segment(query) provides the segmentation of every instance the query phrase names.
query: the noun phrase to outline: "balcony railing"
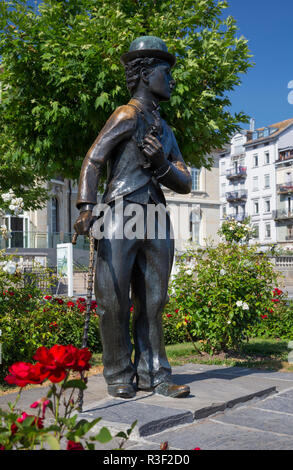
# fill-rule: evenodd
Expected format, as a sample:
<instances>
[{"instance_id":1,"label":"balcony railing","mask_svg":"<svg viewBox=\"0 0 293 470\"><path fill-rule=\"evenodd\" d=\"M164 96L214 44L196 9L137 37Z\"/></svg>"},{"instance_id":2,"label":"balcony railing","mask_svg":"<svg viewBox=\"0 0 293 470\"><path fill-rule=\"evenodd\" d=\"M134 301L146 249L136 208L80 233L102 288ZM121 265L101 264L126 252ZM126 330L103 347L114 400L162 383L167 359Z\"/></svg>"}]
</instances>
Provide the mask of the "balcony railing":
<instances>
[{"instance_id":1,"label":"balcony railing","mask_svg":"<svg viewBox=\"0 0 293 470\"><path fill-rule=\"evenodd\" d=\"M229 169L226 171L226 175L227 179L245 178L246 178L247 174L247 168L245 167L239 167L236 169L232 169L234 168Z\"/></svg>"},{"instance_id":2,"label":"balcony railing","mask_svg":"<svg viewBox=\"0 0 293 470\"><path fill-rule=\"evenodd\" d=\"M235 214L226 216L226 219L231 220L233 219L237 221L237 222L241 222L248 217L248 214L246 213L243 213L239 214Z\"/></svg>"},{"instance_id":3,"label":"balcony railing","mask_svg":"<svg viewBox=\"0 0 293 470\"><path fill-rule=\"evenodd\" d=\"M5 240L0 234L0 249L20 248L33 249L43 249L56 248L56 245L62 243L71 243L73 233L66 233L60 232L56 233L38 232L11 231L11 237ZM89 242L87 237L80 236L77 240L76 247L80 249L89 250Z\"/></svg>"},{"instance_id":4,"label":"balcony railing","mask_svg":"<svg viewBox=\"0 0 293 470\"><path fill-rule=\"evenodd\" d=\"M286 242L287 241L293 240L293 234L291 235L287 235L285 238Z\"/></svg>"},{"instance_id":5,"label":"balcony railing","mask_svg":"<svg viewBox=\"0 0 293 470\"><path fill-rule=\"evenodd\" d=\"M245 190L240 190L242 191L238 191L228 192L226 193L226 197L227 201L231 202L242 201L246 201L247 199L247 191Z\"/></svg>"},{"instance_id":6,"label":"balcony railing","mask_svg":"<svg viewBox=\"0 0 293 470\"><path fill-rule=\"evenodd\" d=\"M289 211L284 209L281 209L273 211L273 218L276 220L280 220L293 219L293 211Z\"/></svg>"},{"instance_id":7,"label":"balcony railing","mask_svg":"<svg viewBox=\"0 0 293 470\"><path fill-rule=\"evenodd\" d=\"M284 194L293 193L293 181L291 182L290 182L282 184L278 184L277 187L277 192L280 194Z\"/></svg>"}]
</instances>

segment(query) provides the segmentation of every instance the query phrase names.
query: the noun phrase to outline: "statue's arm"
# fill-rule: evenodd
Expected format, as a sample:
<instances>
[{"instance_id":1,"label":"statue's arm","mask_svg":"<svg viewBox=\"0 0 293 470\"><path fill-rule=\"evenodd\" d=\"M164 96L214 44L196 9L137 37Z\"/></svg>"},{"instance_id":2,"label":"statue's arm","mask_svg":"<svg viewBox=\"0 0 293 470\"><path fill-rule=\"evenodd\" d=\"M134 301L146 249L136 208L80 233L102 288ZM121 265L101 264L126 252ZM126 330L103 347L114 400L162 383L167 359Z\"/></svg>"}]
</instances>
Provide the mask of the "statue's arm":
<instances>
[{"instance_id":1,"label":"statue's arm","mask_svg":"<svg viewBox=\"0 0 293 470\"><path fill-rule=\"evenodd\" d=\"M131 137L136 127L136 117L135 110L131 107L126 105L118 108L111 116L101 131L85 157L82 165L79 182L77 201L76 205L78 209L91 210L96 203L97 193L97 189L102 169L109 158L114 148L122 141Z\"/></svg>"},{"instance_id":2,"label":"statue's arm","mask_svg":"<svg viewBox=\"0 0 293 470\"><path fill-rule=\"evenodd\" d=\"M191 176L187 168L180 151L174 135L171 130L172 134L173 144L172 149L169 156L165 163L159 168L154 171L154 174L158 181L158 182L162 184L168 188L178 193L185 194L190 193L192 186L192 181Z\"/></svg>"}]
</instances>

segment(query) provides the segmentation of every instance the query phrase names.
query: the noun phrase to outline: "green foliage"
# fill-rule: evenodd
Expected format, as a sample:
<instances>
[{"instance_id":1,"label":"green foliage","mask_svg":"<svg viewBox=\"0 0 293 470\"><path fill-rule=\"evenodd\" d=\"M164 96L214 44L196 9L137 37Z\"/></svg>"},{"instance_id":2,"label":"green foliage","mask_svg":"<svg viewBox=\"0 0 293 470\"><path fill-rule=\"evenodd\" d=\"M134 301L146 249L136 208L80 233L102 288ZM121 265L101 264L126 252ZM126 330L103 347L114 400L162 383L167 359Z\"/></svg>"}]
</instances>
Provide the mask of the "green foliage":
<instances>
[{"instance_id":1,"label":"green foliage","mask_svg":"<svg viewBox=\"0 0 293 470\"><path fill-rule=\"evenodd\" d=\"M84 324L85 307L76 303L72 306L68 306L69 299L54 297L48 300L44 299L44 294L38 286L38 274L23 274L17 270L13 275L8 274L0 269L0 324L2 348L2 361L1 376L7 373L7 369L15 361L30 361L36 349L41 346L51 347L55 344L71 344L77 347L81 347ZM99 332L99 319L93 308L90 321L88 339L88 347L93 352L102 352L102 347ZM47 277L47 286L52 280L52 274L49 270L42 275ZM0 251L0 261L4 258Z\"/></svg>"},{"instance_id":2,"label":"green foliage","mask_svg":"<svg viewBox=\"0 0 293 470\"><path fill-rule=\"evenodd\" d=\"M251 218L247 218L241 222L234 219L226 220L223 222L218 234L222 237L228 242L234 242L238 243L242 242L246 242L253 237L253 228L249 227L250 219Z\"/></svg>"},{"instance_id":3,"label":"green foliage","mask_svg":"<svg viewBox=\"0 0 293 470\"><path fill-rule=\"evenodd\" d=\"M258 324L272 307L273 288L278 282L277 276L268 254L258 254L256 246L221 243L216 247L209 247L197 250L191 249L180 259L177 273L172 284L171 294L176 300L178 315L177 328L188 327L194 339L202 341L203 349L209 352L220 350L226 351L231 348L239 348L248 334L250 328ZM280 304L275 302L274 308L277 312Z\"/></svg>"},{"instance_id":4,"label":"green foliage","mask_svg":"<svg viewBox=\"0 0 293 470\"><path fill-rule=\"evenodd\" d=\"M221 148L247 118L242 111L233 115L229 110L230 102L227 94L241 83L241 76L250 68L250 55L246 39L237 35L236 21L231 17L223 18L228 2L220 0L201 0L147 1L120 0L113 2L109 0L43 0L36 11L24 0L13 2L1 2L0 25L2 33L0 43L0 54L2 61L2 96L0 122L1 165L17 164L19 168L25 167L30 178L32 168L35 174L46 177L58 174L72 178L78 178L82 159L109 116L118 106L127 102L129 98L125 83L124 71L119 61L121 54L127 51L132 40L141 35L157 35L167 42L170 51L177 54L177 63L173 75L177 85L170 101L162 105L162 114L174 129L185 160L197 166L208 166L212 163L204 157L215 148Z\"/></svg>"},{"instance_id":5,"label":"green foliage","mask_svg":"<svg viewBox=\"0 0 293 470\"><path fill-rule=\"evenodd\" d=\"M279 295L274 295L274 299L272 305L254 327L252 327L249 331L251 337L278 338L290 341L293 337L293 302L287 300L285 295L282 291Z\"/></svg>"}]
</instances>

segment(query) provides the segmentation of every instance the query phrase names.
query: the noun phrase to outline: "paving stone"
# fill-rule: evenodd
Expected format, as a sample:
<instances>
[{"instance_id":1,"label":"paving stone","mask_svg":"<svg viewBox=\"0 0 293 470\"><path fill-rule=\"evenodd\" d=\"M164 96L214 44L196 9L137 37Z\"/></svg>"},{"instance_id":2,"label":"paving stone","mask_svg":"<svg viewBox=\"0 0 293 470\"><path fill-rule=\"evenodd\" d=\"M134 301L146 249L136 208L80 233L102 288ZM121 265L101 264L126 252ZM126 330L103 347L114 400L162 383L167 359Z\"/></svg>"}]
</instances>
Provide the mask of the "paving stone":
<instances>
[{"instance_id":1,"label":"paving stone","mask_svg":"<svg viewBox=\"0 0 293 470\"><path fill-rule=\"evenodd\" d=\"M227 423L265 431L270 431L275 433L291 435L293 434L293 415L285 414L274 411L267 411L250 407L242 407L226 413L216 418L218 423Z\"/></svg>"},{"instance_id":2,"label":"paving stone","mask_svg":"<svg viewBox=\"0 0 293 470\"><path fill-rule=\"evenodd\" d=\"M273 433L265 432L261 432L256 430L244 429L234 425L224 425L208 420L200 424L194 424L173 430L167 431L148 438L153 445L160 442L168 441L170 447L175 449L186 450L191 450L197 447L203 450L293 450L293 437L279 436ZM139 444L140 449L148 449L147 444Z\"/></svg>"},{"instance_id":3,"label":"paving stone","mask_svg":"<svg viewBox=\"0 0 293 470\"><path fill-rule=\"evenodd\" d=\"M256 404L252 406L255 408L267 410L277 411L285 413L292 414L293 416L293 401L292 399L282 398L278 396L272 398L260 401Z\"/></svg>"},{"instance_id":4,"label":"paving stone","mask_svg":"<svg viewBox=\"0 0 293 470\"><path fill-rule=\"evenodd\" d=\"M171 409L165 407L142 403L141 400L127 400L113 399L103 403L98 406L80 414L79 417L90 420L99 417L113 423L122 423L126 425L131 425L136 419L138 423L134 431L134 435L145 436L182 424L186 424L193 421L193 416L191 411Z\"/></svg>"},{"instance_id":5,"label":"paving stone","mask_svg":"<svg viewBox=\"0 0 293 470\"><path fill-rule=\"evenodd\" d=\"M277 395L281 397L279 398L287 398L285 399L289 400L293 399L293 388L282 392Z\"/></svg>"}]
</instances>

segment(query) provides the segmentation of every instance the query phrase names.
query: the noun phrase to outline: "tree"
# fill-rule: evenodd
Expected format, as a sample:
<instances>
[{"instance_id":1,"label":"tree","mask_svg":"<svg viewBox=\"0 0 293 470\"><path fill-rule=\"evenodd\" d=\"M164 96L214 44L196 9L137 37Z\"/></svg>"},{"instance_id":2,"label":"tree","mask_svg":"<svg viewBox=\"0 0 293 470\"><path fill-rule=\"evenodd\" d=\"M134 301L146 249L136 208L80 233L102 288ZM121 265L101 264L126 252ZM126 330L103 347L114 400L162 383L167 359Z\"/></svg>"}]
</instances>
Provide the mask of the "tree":
<instances>
[{"instance_id":1,"label":"tree","mask_svg":"<svg viewBox=\"0 0 293 470\"><path fill-rule=\"evenodd\" d=\"M203 166L209 167L212 162L206 155L228 142L229 136L239 129L239 123L247 122L247 117L241 112L233 114L228 109L230 102L226 92L232 90L241 83L240 75L246 73L251 64L247 40L242 37L238 38L236 23L232 17L222 18L228 2L220 0L175 0L171 1L137 0L42 0L36 12L26 1L1 2L0 28L2 32L0 44L0 55L2 59L2 91L0 141L5 142L2 158L19 162L26 167L33 168L36 175L49 177L57 173L65 177L78 178L82 159L107 119L116 107L127 102L129 98L125 83L124 72L119 60L134 38L143 35L156 35L166 41L170 51L177 54L177 63L173 73L177 85L170 102L162 104L162 114L175 131L181 150L186 161L198 167ZM8 136L11 144L7 145Z\"/></svg>"}]
</instances>

